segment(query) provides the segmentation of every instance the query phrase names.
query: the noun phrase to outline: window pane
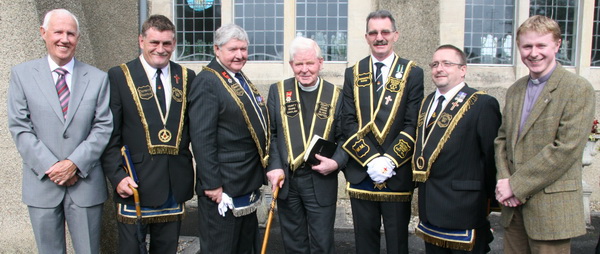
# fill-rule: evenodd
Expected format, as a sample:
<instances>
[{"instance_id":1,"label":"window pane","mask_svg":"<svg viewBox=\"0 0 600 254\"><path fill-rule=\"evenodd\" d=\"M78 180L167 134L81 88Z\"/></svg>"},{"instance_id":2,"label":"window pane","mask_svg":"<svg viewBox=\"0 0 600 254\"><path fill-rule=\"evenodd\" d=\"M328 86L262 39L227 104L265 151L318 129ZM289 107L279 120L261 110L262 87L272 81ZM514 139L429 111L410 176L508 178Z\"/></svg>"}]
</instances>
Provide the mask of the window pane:
<instances>
[{"instance_id":1,"label":"window pane","mask_svg":"<svg viewBox=\"0 0 600 254\"><path fill-rule=\"evenodd\" d=\"M594 17L593 32L592 49L592 53L591 66L600 66L600 1L596 0L595 2Z\"/></svg>"},{"instance_id":2,"label":"window pane","mask_svg":"<svg viewBox=\"0 0 600 254\"><path fill-rule=\"evenodd\" d=\"M249 53L249 60L274 61L283 61L283 41L279 40L283 35L283 0L235 0L233 9L237 11L234 14L234 22L245 29L249 36L250 44L248 49Z\"/></svg>"},{"instance_id":3,"label":"window pane","mask_svg":"<svg viewBox=\"0 0 600 254\"><path fill-rule=\"evenodd\" d=\"M347 48L347 36L348 0L329 0L325 1L303 0L296 0L296 34L302 36L315 40L320 47L325 61L347 61L347 56L346 50Z\"/></svg>"},{"instance_id":4,"label":"window pane","mask_svg":"<svg viewBox=\"0 0 600 254\"><path fill-rule=\"evenodd\" d=\"M576 26L577 0L530 0L530 16L539 15L547 16L557 21L561 29L562 42L561 47L556 55L557 61L566 66L573 66L575 58L575 47L576 37L575 32Z\"/></svg>"},{"instance_id":5,"label":"window pane","mask_svg":"<svg viewBox=\"0 0 600 254\"><path fill-rule=\"evenodd\" d=\"M514 13L515 11L514 0L499 1L497 0L467 0L465 8L465 34L464 36L465 46L464 50L467 55L467 62L471 64L513 64L513 47Z\"/></svg>"},{"instance_id":6,"label":"window pane","mask_svg":"<svg viewBox=\"0 0 600 254\"><path fill-rule=\"evenodd\" d=\"M221 7L220 0L175 0L175 23L177 30L176 36L177 38L177 45L175 55L176 61L209 61L214 57L213 46L213 33L221 24Z\"/></svg>"}]
</instances>

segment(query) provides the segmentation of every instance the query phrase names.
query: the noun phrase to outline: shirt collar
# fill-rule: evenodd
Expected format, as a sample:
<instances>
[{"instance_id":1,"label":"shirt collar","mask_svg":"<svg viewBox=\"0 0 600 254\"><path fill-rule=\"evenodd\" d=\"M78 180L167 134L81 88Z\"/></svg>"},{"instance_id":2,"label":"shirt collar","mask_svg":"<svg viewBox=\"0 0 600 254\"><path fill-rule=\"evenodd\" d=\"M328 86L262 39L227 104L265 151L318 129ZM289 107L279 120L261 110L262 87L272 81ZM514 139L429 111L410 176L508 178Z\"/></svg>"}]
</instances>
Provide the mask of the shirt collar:
<instances>
[{"instance_id":1,"label":"shirt collar","mask_svg":"<svg viewBox=\"0 0 600 254\"><path fill-rule=\"evenodd\" d=\"M439 90L440 89L436 89L435 95L435 99L439 98L440 95L443 95L445 98L445 102L447 102L453 98L465 85L464 81L463 83L462 81L461 83L454 87L444 94L441 94Z\"/></svg>"},{"instance_id":2,"label":"shirt collar","mask_svg":"<svg viewBox=\"0 0 600 254\"><path fill-rule=\"evenodd\" d=\"M373 64L378 63L376 62L381 62L386 66L384 67L390 68L393 63L395 56L395 55L393 52L391 55L386 58L382 61L377 60L373 55L371 55L371 59Z\"/></svg>"},{"instance_id":3,"label":"shirt collar","mask_svg":"<svg viewBox=\"0 0 600 254\"><path fill-rule=\"evenodd\" d=\"M74 65L74 58L71 59L68 63L63 66L60 66L52 60L50 56L48 55L47 59L48 59L49 66L51 71L53 72L55 69L60 67L68 71L69 75L73 73Z\"/></svg>"},{"instance_id":4,"label":"shirt collar","mask_svg":"<svg viewBox=\"0 0 600 254\"><path fill-rule=\"evenodd\" d=\"M541 77L536 80L537 79L532 79L530 75L529 78L529 83L530 83L534 85L538 85L547 82L547 81L553 73L554 71L558 65L559 64L555 64L551 71L547 74Z\"/></svg>"},{"instance_id":5,"label":"shirt collar","mask_svg":"<svg viewBox=\"0 0 600 254\"><path fill-rule=\"evenodd\" d=\"M305 92L311 92L316 90L317 89L318 89L320 82L320 77L318 77L315 84L313 86L307 87L304 86L298 82L298 85L301 90Z\"/></svg>"},{"instance_id":6,"label":"shirt collar","mask_svg":"<svg viewBox=\"0 0 600 254\"><path fill-rule=\"evenodd\" d=\"M154 79L156 74L157 68L152 67L144 58L141 54L139 58L143 66L147 76L150 79ZM161 68L162 73L164 77L168 77L169 75L170 67L170 63L165 66L166 67Z\"/></svg>"}]
</instances>

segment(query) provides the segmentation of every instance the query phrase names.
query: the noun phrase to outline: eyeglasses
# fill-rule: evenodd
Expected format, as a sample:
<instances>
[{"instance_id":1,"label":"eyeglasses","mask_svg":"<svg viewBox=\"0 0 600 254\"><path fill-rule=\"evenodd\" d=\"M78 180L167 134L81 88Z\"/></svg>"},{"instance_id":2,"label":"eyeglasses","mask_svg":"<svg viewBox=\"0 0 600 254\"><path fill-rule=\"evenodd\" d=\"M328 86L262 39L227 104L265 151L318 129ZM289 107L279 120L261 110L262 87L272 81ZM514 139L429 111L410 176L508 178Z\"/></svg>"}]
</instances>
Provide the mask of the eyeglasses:
<instances>
[{"instance_id":1,"label":"eyeglasses","mask_svg":"<svg viewBox=\"0 0 600 254\"><path fill-rule=\"evenodd\" d=\"M436 61L429 64L429 67L433 69L436 68L441 65L442 66L445 68L448 68L455 65L460 66L466 65L465 64L449 62L450 61L444 61L440 62Z\"/></svg>"},{"instance_id":2,"label":"eyeglasses","mask_svg":"<svg viewBox=\"0 0 600 254\"><path fill-rule=\"evenodd\" d=\"M381 34L382 37L386 37L390 35L395 31L386 30L378 31L372 30L374 31L371 31L367 32L367 35L371 37L375 37L379 34Z\"/></svg>"}]
</instances>

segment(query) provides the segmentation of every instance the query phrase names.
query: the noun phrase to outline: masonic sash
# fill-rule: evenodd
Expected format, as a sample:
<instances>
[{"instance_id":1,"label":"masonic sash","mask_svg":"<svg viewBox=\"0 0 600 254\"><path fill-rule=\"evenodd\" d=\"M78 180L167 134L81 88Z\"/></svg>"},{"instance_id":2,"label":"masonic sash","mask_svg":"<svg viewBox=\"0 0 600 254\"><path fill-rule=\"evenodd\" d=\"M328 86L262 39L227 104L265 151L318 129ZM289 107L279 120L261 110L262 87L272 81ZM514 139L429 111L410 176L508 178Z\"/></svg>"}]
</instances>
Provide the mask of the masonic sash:
<instances>
[{"instance_id":1,"label":"masonic sash","mask_svg":"<svg viewBox=\"0 0 600 254\"><path fill-rule=\"evenodd\" d=\"M162 112L159 105L150 83L145 75L133 78L126 63L120 65L136 106L145 133L147 146L150 154L161 154L178 155L180 142L182 137L182 131L184 126L187 101L188 77L187 68L172 64L170 66L172 93L172 100L168 112Z\"/></svg>"},{"instance_id":2,"label":"masonic sash","mask_svg":"<svg viewBox=\"0 0 600 254\"><path fill-rule=\"evenodd\" d=\"M305 126L303 115L307 112L302 112L300 101L299 85L294 77L280 82L279 81L278 86L282 124L286 147L288 154L288 162L292 171L296 169L304 162L303 158L309 142L313 135L318 135L327 140L333 124L337 104L340 92L340 89L333 85L325 82L321 77L317 93L317 98L310 126L309 135L306 136Z\"/></svg>"},{"instance_id":3,"label":"masonic sash","mask_svg":"<svg viewBox=\"0 0 600 254\"><path fill-rule=\"evenodd\" d=\"M185 213L185 207L183 203L177 203L172 195L169 195L169 197L165 203L159 207L141 207L142 217L142 224L157 223L162 223L169 222L178 221L182 220ZM137 216L136 215L136 209L135 205L121 204L123 203L117 203L118 216L117 217L118 221L127 224L135 224Z\"/></svg>"},{"instance_id":4,"label":"masonic sash","mask_svg":"<svg viewBox=\"0 0 600 254\"><path fill-rule=\"evenodd\" d=\"M459 122L473 104L477 101L478 95L486 93L476 90L465 85L452 99L436 119L428 135L425 137L426 121L428 113L431 109L434 99L435 93L430 94L422 103L418 118L417 131L417 141L415 144L415 151L412 159L413 181L421 182L425 182L429 175L430 169L433 164ZM430 142L432 147L425 149Z\"/></svg>"},{"instance_id":5,"label":"masonic sash","mask_svg":"<svg viewBox=\"0 0 600 254\"><path fill-rule=\"evenodd\" d=\"M228 72L224 70L220 73L212 68L205 66L202 71L209 71L213 73L220 79L223 86L229 93L240 109L244 118L246 124L256 145L261 161L262 166L266 167L268 163L268 153L270 145L269 117L268 112L264 115L261 108L265 108L266 112L265 102L263 98L259 93L257 88L243 75L252 91L252 95L248 95L240 84L234 82L232 78L229 76ZM257 131L262 132L265 138L263 139L259 138ZM254 104L258 106L257 108Z\"/></svg>"}]
</instances>

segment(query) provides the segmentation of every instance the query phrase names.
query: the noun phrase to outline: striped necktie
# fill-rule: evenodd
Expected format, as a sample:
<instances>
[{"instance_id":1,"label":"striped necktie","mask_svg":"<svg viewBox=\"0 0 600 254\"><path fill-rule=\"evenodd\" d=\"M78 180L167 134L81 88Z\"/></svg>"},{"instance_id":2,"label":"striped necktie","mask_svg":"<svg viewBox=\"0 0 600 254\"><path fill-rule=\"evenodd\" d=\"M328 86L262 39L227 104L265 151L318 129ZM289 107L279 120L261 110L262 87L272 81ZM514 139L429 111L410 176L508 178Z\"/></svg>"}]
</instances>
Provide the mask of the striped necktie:
<instances>
[{"instance_id":1,"label":"striped necktie","mask_svg":"<svg viewBox=\"0 0 600 254\"><path fill-rule=\"evenodd\" d=\"M66 119L68 108L68 104L70 97L70 92L66 82L66 74L68 74L68 71L64 69L59 67L53 71L58 74L58 78L56 82L56 88L58 95L60 104L62 109L63 117Z\"/></svg>"}]
</instances>

